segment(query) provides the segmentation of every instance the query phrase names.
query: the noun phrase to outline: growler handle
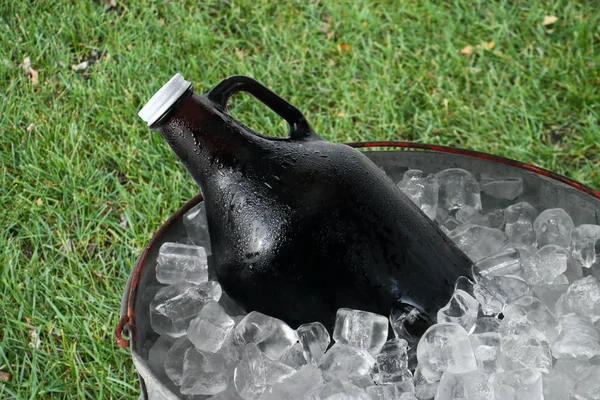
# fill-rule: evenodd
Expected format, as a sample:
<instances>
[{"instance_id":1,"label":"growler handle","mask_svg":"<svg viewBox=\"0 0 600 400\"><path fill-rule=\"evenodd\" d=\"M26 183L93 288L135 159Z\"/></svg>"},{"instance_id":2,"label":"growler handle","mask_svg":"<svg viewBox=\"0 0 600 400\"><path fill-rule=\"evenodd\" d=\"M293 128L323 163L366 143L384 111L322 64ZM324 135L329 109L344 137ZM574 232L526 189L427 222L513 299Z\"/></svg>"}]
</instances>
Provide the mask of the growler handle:
<instances>
[{"instance_id":1,"label":"growler handle","mask_svg":"<svg viewBox=\"0 0 600 400\"><path fill-rule=\"evenodd\" d=\"M277 114L287 121L290 127L289 133L289 137L294 140L313 138L319 138L312 129L304 116L297 108L275 93L254 79L246 76L236 75L225 79L218 84L206 94L207 98L213 102L221 111L226 112L227 108L227 103L231 96L241 91L249 93L268 107Z\"/></svg>"}]
</instances>

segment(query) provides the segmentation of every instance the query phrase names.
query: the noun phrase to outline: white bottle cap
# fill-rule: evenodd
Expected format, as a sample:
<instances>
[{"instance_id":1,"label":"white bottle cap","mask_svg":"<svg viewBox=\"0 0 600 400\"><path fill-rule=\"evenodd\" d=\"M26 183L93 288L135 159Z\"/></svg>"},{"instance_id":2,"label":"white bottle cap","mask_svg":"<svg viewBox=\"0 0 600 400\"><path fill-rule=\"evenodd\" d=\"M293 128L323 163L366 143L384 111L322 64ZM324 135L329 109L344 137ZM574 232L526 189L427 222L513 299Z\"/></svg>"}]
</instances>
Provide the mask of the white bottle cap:
<instances>
[{"instance_id":1,"label":"white bottle cap","mask_svg":"<svg viewBox=\"0 0 600 400\"><path fill-rule=\"evenodd\" d=\"M191 82L185 80L181 74L177 73L160 89L158 90L139 112L138 115L150 126L166 113L171 106L180 98L191 85Z\"/></svg>"}]
</instances>

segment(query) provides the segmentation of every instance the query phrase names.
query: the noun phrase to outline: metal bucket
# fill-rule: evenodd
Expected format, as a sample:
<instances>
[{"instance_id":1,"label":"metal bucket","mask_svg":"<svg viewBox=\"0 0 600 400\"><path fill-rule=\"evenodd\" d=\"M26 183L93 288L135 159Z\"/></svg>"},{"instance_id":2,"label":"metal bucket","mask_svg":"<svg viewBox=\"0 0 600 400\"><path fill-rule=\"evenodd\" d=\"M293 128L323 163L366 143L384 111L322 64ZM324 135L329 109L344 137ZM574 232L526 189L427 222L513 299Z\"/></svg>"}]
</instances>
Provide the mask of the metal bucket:
<instances>
[{"instance_id":1,"label":"metal bucket","mask_svg":"<svg viewBox=\"0 0 600 400\"><path fill-rule=\"evenodd\" d=\"M426 173L433 173L449 168L462 168L471 172L477 177L482 173L523 178L523 193L517 198L509 202L526 201L536 205L539 210L550 208L563 208L571 215L576 226L584 223L600 225L600 192L570 179L547 170L506 158L469 150L410 142L388 142L350 143L352 147L363 149L368 157L381 168L396 182L400 181L406 169L419 169ZM146 360L142 357L144 344L148 341L154 342L158 336L150 329L149 304L155 291L147 290L158 285L155 276L156 260L160 246L165 242L174 241L185 236L182 216L202 200L202 195L197 195L183 206L162 225L138 258L128 280L122 299L120 319L115 331L115 337L118 344L123 347L130 347L133 361L140 379L141 399L181 399L171 389L159 381L148 367ZM482 192L481 196L484 209L494 207L502 207L509 205Z\"/></svg>"}]
</instances>

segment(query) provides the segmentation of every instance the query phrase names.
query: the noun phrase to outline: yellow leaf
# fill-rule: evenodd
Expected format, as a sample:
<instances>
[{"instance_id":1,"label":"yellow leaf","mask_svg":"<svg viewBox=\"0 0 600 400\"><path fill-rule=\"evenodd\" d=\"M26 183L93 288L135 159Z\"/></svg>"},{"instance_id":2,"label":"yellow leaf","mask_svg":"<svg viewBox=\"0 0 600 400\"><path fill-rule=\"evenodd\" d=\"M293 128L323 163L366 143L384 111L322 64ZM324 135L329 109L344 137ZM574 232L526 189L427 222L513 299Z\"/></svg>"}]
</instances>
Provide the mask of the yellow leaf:
<instances>
[{"instance_id":1,"label":"yellow leaf","mask_svg":"<svg viewBox=\"0 0 600 400\"><path fill-rule=\"evenodd\" d=\"M340 117L345 117L345 113L343 112L339 112L337 116Z\"/></svg>"},{"instance_id":2,"label":"yellow leaf","mask_svg":"<svg viewBox=\"0 0 600 400\"><path fill-rule=\"evenodd\" d=\"M495 46L497 44L493 41L489 41L491 42L484 42L478 45L477 46L478 49L488 50L492 50Z\"/></svg>"},{"instance_id":3,"label":"yellow leaf","mask_svg":"<svg viewBox=\"0 0 600 400\"><path fill-rule=\"evenodd\" d=\"M467 45L467 46L460 50L460 54L465 55L471 55L473 52L473 47L471 45Z\"/></svg>"},{"instance_id":4,"label":"yellow leaf","mask_svg":"<svg viewBox=\"0 0 600 400\"><path fill-rule=\"evenodd\" d=\"M71 69L75 71L84 70L88 68L89 64L88 60L75 65L71 65Z\"/></svg>"},{"instance_id":5,"label":"yellow leaf","mask_svg":"<svg viewBox=\"0 0 600 400\"><path fill-rule=\"evenodd\" d=\"M238 58L238 59L242 60L243 59L245 55L243 51L241 50L237 50L236 49L235 54Z\"/></svg>"},{"instance_id":6,"label":"yellow leaf","mask_svg":"<svg viewBox=\"0 0 600 400\"><path fill-rule=\"evenodd\" d=\"M553 24L558 21L558 17L554 16L545 16L543 20L542 25L546 26L549 25Z\"/></svg>"},{"instance_id":7,"label":"yellow leaf","mask_svg":"<svg viewBox=\"0 0 600 400\"><path fill-rule=\"evenodd\" d=\"M348 51L351 50L352 46L350 44L344 43L340 43L339 48L340 46L340 49L344 51Z\"/></svg>"},{"instance_id":8,"label":"yellow leaf","mask_svg":"<svg viewBox=\"0 0 600 400\"><path fill-rule=\"evenodd\" d=\"M43 203L41 198L39 198L36 200L36 204L39 206L43 205L41 204Z\"/></svg>"},{"instance_id":9,"label":"yellow leaf","mask_svg":"<svg viewBox=\"0 0 600 400\"><path fill-rule=\"evenodd\" d=\"M26 74L26 75L31 77L32 85L36 85L39 83L38 76L38 71L34 70L31 66L31 62L30 57L25 57L23 63L21 65L24 70Z\"/></svg>"}]
</instances>

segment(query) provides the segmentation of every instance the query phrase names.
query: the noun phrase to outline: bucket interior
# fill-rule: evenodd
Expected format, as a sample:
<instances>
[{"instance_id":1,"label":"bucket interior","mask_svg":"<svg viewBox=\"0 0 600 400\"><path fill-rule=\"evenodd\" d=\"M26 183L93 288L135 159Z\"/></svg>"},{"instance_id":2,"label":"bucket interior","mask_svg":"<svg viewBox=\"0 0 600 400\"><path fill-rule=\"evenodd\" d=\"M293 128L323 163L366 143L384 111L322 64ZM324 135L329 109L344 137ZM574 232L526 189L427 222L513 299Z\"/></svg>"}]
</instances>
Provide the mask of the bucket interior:
<instances>
[{"instance_id":1,"label":"bucket interior","mask_svg":"<svg viewBox=\"0 0 600 400\"><path fill-rule=\"evenodd\" d=\"M500 200L481 192L483 211L505 207L520 201L526 201L535 206L539 212L549 208L562 208L571 215L576 226L582 224L600 224L600 193L585 187L591 195L576 187L577 183L569 184L567 178L557 176L557 179L516 166L508 165L486 157L446 152L411 150L376 150L364 151L364 154L389 175L394 182L399 182L408 169L418 169L426 173L435 173L448 168L462 168L472 173L479 180L482 174L491 174L507 177L520 177L523 181L523 192L514 200ZM129 295L129 308L135 310L135 315L131 316L130 322L135 328L131 337L133 350L144 356L148 348L159 336L150 328L149 305L154 295L160 287L167 286L158 283L155 277L156 260L160 246L166 242L175 242L186 237L183 221L183 214L200 201L202 197L196 197L179 210L158 232L144 251L137 264L133 274L139 274L139 284L134 284Z\"/></svg>"}]
</instances>

